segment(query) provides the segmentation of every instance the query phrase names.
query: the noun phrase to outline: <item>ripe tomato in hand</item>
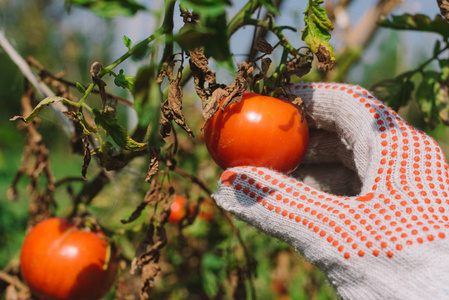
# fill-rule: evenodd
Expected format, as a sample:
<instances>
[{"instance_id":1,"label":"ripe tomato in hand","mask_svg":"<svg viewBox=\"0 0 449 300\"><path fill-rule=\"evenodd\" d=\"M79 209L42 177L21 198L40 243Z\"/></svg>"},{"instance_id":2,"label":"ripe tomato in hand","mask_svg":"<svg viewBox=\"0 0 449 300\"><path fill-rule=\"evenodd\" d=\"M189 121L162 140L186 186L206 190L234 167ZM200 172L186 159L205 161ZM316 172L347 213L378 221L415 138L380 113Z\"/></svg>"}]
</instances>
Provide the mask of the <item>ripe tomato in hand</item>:
<instances>
[{"instance_id":1,"label":"ripe tomato in hand","mask_svg":"<svg viewBox=\"0 0 449 300\"><path fill-rule=\"evenodd\" d=\"M287 174L295 170L304 157L308 146L309 136L307 121L301 121L301 112L298 107L287 101L250 92L245 92L240 102L232 104L225 108L223 113L220 109L206 124L204 131L205 141L208 150L215 162L223 169L238 166L253 166L269 168Z\"/></svg>"},{"instance_id":2,"label":"ripe tomato in hand","mask_svg":"<svg viewBox=\"0 0 449 300\"><path fill-rule=\"evenodd\" d=\"M20 258L20 267L22 276L33 294L40 299L99 299L107 293L114 282L118 268L118 256L113 247L109 246L104 234L100 232L81 230L74 226L70 221L58 218L50 218L37 224L26 237L22 246ZM108 255L108 246L110 250Z\"/></svg>"},{"instance_id":3,"label":"ripe tomato in hand","mask_svg":"<svg viewBox=\"0 0 449 300\"><path fill-rule=\"evenodd\" d=\"M178 224L182 218L183 219L186 215L188 210L188 203L187 199L181 196L177 195L175 196L175 200L173 203L170 208L170 214L168 218L168 221L173 224Z\"/></svg>"}]
</instances>

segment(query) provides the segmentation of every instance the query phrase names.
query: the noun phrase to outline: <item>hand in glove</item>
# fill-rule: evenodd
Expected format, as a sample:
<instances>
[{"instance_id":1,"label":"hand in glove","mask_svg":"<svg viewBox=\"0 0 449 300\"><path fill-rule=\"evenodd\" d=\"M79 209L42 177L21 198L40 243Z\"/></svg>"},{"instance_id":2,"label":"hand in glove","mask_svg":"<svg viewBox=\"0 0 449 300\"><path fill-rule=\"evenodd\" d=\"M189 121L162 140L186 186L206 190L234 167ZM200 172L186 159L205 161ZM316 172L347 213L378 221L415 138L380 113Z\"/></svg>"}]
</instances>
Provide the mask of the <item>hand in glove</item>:
<instances>
[{"instance_id":1,"label":"hand in glove","mask_svg":"<svg viewBox=\"0 0 449 300\"><path fill-rule=\"evenodd\" d=\"M448 166L442 150L434 140L421 131L412 127L392 110L379 101L363 88L345 84L317 83L290 86L290 90L304 100L307 106L307 117L310 128L310 143L305 162L292 174L294 178L267 169L248 166L228 169L222 175L214 198L220 206L242 220L281 240L289 243L309 261L322 269L342 299L449 299L449 185Z\"/></svg>"}]
</instances>

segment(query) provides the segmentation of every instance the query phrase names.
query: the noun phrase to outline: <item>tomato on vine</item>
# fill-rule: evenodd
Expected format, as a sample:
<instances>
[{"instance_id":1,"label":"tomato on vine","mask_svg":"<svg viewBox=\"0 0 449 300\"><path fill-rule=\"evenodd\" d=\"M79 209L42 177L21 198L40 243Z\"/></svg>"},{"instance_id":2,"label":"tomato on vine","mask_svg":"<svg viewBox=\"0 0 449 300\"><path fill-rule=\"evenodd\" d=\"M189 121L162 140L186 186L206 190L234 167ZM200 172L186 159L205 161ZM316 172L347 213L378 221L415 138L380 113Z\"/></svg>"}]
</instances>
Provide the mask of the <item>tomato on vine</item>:
<instances>
[{"instance_id":1,"label":"tomato on vine","mask_svg":"<svg viewBox=\"0 0 449 300\"><path fill-rule=\"evenodd\" d=\"M210 119L206 123L204 132L205 142L208 150L215 162L223 169L238 166L253 166L269 168L287 174L296 169L304 157L308 146L309 136L307 121L302 119L302 115L299 108L286 100L279 99L250 92L245 92L240 102L232 104L225 108L223 112L220 110Z\"/></svg>"},{"instance_id":2,"label":"tomato on vine","mask_svg":"<svg viewBox=\"0 0 449 300\"><path fill-rule=\"evenodd\" d=\"M104 233L100 231L79 229L67 220L59 218L49 218L37 224L27 235L22 246L20 258L20 267L23 278L33 294L40 299L93 299L99 299L107 293L114 282L118 269L118 257L117 252L113 246L109 244Z\"/></svg>"},{"instance_id":3,"label":"tomato on vine","mask_svg":"<svg viewBox=\"0 0 449 300\"><path fill-rule=\"evenodd\" d=\"M170 214L168 218L168 221L173 224L178 224L181 220L181 219L185 218L188 212L188 201L186 198L179 195L175 195L175 200L173 203L170 208Z\"/></svg>"}]
</instances>

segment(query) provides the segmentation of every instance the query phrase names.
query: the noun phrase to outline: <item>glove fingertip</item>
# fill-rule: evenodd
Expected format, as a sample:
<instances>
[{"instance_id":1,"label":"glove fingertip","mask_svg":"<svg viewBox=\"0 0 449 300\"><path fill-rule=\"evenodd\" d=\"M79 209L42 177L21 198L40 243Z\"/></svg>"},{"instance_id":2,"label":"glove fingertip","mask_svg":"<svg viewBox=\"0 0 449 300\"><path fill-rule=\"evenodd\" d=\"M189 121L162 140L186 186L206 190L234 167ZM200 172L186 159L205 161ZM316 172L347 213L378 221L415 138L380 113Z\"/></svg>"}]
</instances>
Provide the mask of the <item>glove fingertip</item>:
<instances>
[{"instance_id":1,"label":"glove fingertip","mask_svg":"<svg viewBox=\"0 0 449 300\"><path fill-rule=\"evenodd\" d=\"M232 185L237 177L237 173L232 171L226 170L222 175L220 179L221 183L227 186L232 186Z\"/></svg>"}]
</instances>

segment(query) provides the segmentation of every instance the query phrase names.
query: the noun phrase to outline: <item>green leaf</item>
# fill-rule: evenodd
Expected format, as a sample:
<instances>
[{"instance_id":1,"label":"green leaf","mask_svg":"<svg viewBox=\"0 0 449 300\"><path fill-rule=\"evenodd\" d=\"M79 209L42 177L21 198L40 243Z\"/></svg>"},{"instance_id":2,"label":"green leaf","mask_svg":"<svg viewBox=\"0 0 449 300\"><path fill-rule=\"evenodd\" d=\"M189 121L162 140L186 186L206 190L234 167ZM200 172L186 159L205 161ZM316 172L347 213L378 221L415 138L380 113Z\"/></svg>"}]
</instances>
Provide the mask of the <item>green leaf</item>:
<instances>
[{"instance_id":1,"label":"green leaf","mask_svg":"<svg viewBox=\"0 0 449 300\"><path fill-rule=\"evenodd\" d=\"M146 149L147 145L146 143L140 143L133 140L128 134L126 129L117 124L117 120L111 116L107 114L103 114L103 112L95 108L94 107L93 112L95 116L95 122L97 126L101 126L109 136L111 136L115 143L122 148L126 150L135 151L142 151Z\"/></svg>"},{"instance_id":2,"label":"green leaf","mask_svg":"<svg viewBox=\"0 0 449 300\"><path fill-rule=\"evenodd\" d=\"M222 15L225 11L226 6L231 5L231 2L227 0L180 0L180 6L192 10L196 13L200 15L200 20L202 16L209 16L213 18Z\"/></svg>"},{"instance_id":3,"label":"green leaf","mask_svg":"<svg viewBox=\"0 0 449 300\"><path fill-rule=\"evenodd\" d=\"M205 46L207 39L214 38L215 31L201 26L188 23L181 28L175 38L176 42L185 50L193 50L198 47Z\"/></svg>"},{"instance_id":4,"label":"green leaf","mask_svg":"<svg viewBox=\"0 0 449 300\"><path fill-rule=\"evenodd\" d=\"M330 40L331 36L329 31L333 30L333 26L327 15L326 10L319 4L323 4L323 0L309 0L307 8L304 14L305 29L302 32L302 40L306 42L311 48L311 49L315 54L319 62L319 68L322 70L331 69L335 61L335 55L332 47L328 41Z\"/></svg>"},{"instance_id":5,"label":"green leaf","mask_svg":"<svg viewBox=\"0 0 449 300\"><path fill-rule=\"evenodd\" d=\"M372 89L373 93L380 99L396 111L401 107L408 104L412 97L413 92L415 87L413 82L411 80L412 73L407 72L400 75L392 80L385 80L375 85Z\"/></svg>"},{"instance_id":6,"label":"green leaf","mask_svg":"<svg viewBox=\"0 0 449 300\"><path fill-rule=\"evenodd\" d=\"M441 72L441 73L440 77L441 81L445 82L445 81L449 80L449 59L442 59L438 60L438 61Z\"/></svg>"},{"instance_id":7,"label":"green leaf","mask_svg":"<svg viewBox=\"0 0 449 300\"><path fill-rule=\"evenodd\" d=\"M30 114L30 115L26 117L20 116L16 116L10 119L10 121L14 121L18 119L20 119L26 123L30 123L40 112L44 107L50 105L48 104L54 103L60 101L68 101L67 99L60 97L48 97L39 102L39 103L33 110Z\"/></svg>"},{"instance_id":8,"label":"green leaf","mask_svg":"<svg viewBox=\"0 0 449 300\"><path fill-rule=\"evenodd\" d=\"M203 258L201 263L202 269L202 281L203 287L205 291L210 297L214 297L217 293L221 284L226 278L226 272L227 262L223 257L219 257L211 253L207 253Z\"/></svg>"},{"instance_id":9,"label":"green leaf","mask_svg":"<svg viewBox=\"0 0 449 300\"><path fill-rule=\"evenodd\" d=\"M260 0L260 2L267 10L273 14L278 15L280 15L280 13L278 9L274 3L273 0Z\"/></svg>"},{"instance_id":10,"label":"green leaf","mask_svg":"<svg viewBox=\"0 0 449 300\"><path fill-rule=\"evenodd\" d=\"M84 86L77 82L76 83L76 87L80 93L84 94L86 90Z\"/></svg>"},{"instance_id":11,"label":"green leaf","mask_svg":"<svg viewBox=\"0 0 449 300\"><path fill-rule=\"evenodd\" d=\"M80 6L86 8L90 10L94 13L101 17L108 18L119 16L132 16L138 12L142 10L146 10L146 7L138 3L134 0L66 0L65 5L68 9L72 5Z\"/></svg>"},{"instance_id":12,"label":"green leaf","mask_svg":"<svg viewBox=\"0 0 449 300\"><path fill-rule=\"evenodd\" d=\"M118 75L115 76L114 82L116 85L125 89L127 89L132 92L134 87L135 79L135 77L130 75L123 74L123 70L121 69Z\"/></svg>"},{"instance_id":13,"label":"green leaf","mask_svg":"<svg viewBox=\"0 0 449 300\"><path fill-rule=\"evenodd\" d=\"M123 42L125 46L129 49L132 47L132 42L130 38L128 38L125 34L123 37Z\"/></svg>"},{"instance_id":14,"label":"green leaf","mask_svg":"<svg viewBox=\"0 0 449 300\"><path fill-rule=\"evenodd\" d=\"M439 52L440 52L441 44L440 40L437 40L434 45L433 52L433 56L436 57L437 57Z\"/></svg>"},{"instance_id":15,"label":"green leaf","mask_svg":"<svg viewBox=\"0 0 449 300\"><path fill-rule=\"evenodd\" d=\"M436 104L436 98L439 93L440 88L439 77L439 73L433 71L423 72L423 77L421 82L417 89L416 94L416 99L419 106L421 110L424 115L424 119L429 127L433 130L440 123L439 116L439 112L438 108Z\"/></svg>"},{"instance_id":16,"label":"green leaf","mask_svg":"<svg viewBox=\"0 0 449 300\"><path fill-rule=\"evenodd\" d=\"M199 15L200 23L199 28L195 30L197 35L203 35L203 39L196 39L195 42L199 42L199 46L203 46L205 55L208 57L213 57L229 69L232 69L233 63L229 47L229 34L227 29L226 14L226 7L231 3L226 0L181 0L181 6L193 11Z\"/></svg>"},{"instance_id":17,"label":"green leaf","mask_svg":"<svg viewBox=\"0 0 449 300\"><path fill-rule=\"evenodd\" d=\"M391 19L386 18L382 20L379 24L379 26L400 30L412 30L428 32L433 32L442 35L445 40L449 38L449 24L442 16L438 14L433 20L428 16L421 14L417 14L413 15L409 14L404 14L397 16L392 16Z\"/></svg>"}]
</instances>

